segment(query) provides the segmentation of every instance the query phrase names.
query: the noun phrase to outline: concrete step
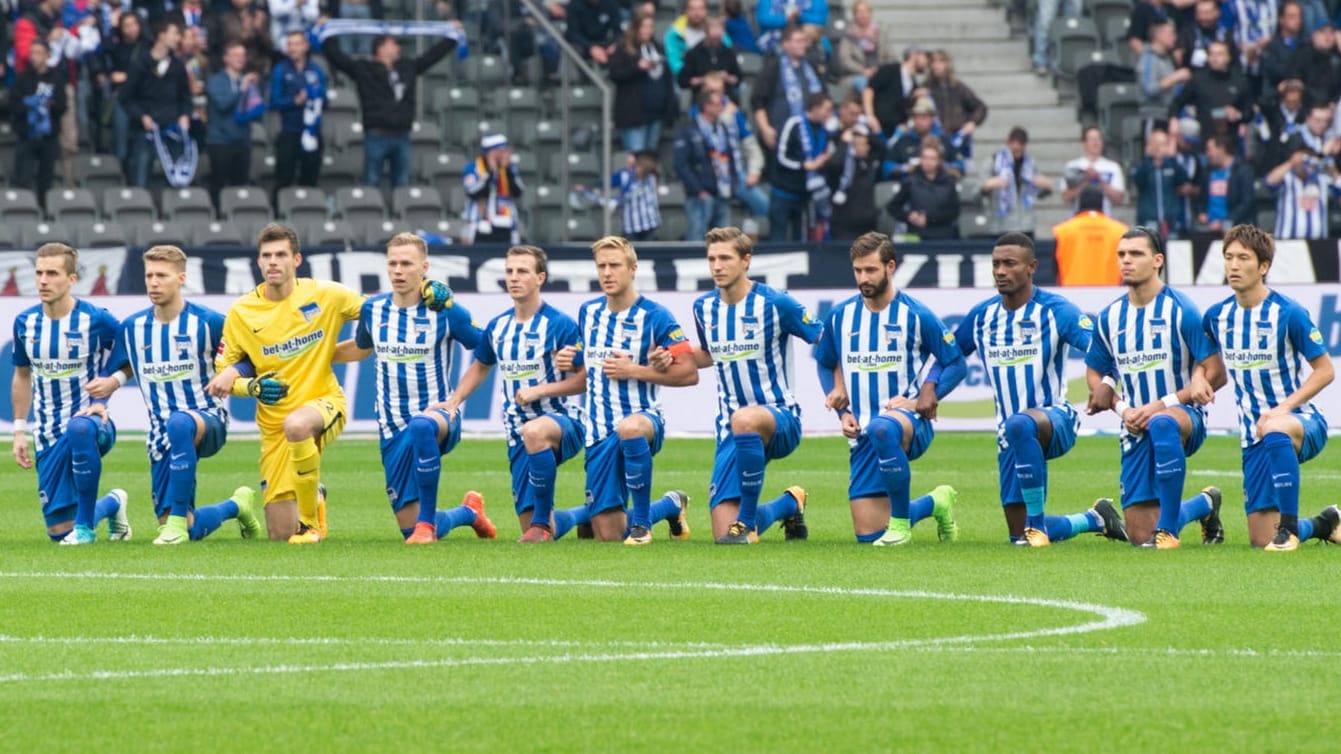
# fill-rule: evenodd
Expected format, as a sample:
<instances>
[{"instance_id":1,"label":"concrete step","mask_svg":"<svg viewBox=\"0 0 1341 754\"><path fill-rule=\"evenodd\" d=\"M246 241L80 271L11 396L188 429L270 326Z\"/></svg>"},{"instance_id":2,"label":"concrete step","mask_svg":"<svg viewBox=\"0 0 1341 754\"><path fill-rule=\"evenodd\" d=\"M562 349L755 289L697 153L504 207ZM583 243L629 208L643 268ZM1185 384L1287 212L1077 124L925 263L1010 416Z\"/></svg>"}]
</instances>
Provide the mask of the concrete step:
<instances>
[{"instance_id":1,"label":"concrete step","mask_svg":"<svg viewBox=\"0 0 1341 754\"><path fill-rule=\"evenodd\" d=\"M1080 126L1075 120L1074 112L1065 108L1014 107L1009 103L989 104L989 118L977 132L979 137L989 140L1003 141L1009 129L1015 125L1023 125L1030 134L1031 143L1050 141L1067 142L1079 150Z\"/></svg>"},{"instance_id":2,"label":"concrete step","mask_svg":"<svg viewBox=\"0 0 1341 754\"><path fill-rule=\"evenodd\" d=\"M944 46L953 40L963 44L970 40L1009 42L1009 30L1004 24L1004 20L993 20L989 19L957 21L939 18L924 24L910 24L891 27L891 37L898 42L918 42L935 47Z\"/></svg>"},{"instance_id":3,"label":"concrete step","mask_svg":"<svg viewBox=\"0 0 1341 754\"><path fill-rule=\"evenodd\" d=\"M895 33L910 26L966 23L979 24L994 23L998 36L1007 31L1005 11L998 9L989 9L978 6L955 7L955 6L936 5L921 7L901 7L882 12L878 16L880 27L892 29Z\"/></svg>"}]
</instances>

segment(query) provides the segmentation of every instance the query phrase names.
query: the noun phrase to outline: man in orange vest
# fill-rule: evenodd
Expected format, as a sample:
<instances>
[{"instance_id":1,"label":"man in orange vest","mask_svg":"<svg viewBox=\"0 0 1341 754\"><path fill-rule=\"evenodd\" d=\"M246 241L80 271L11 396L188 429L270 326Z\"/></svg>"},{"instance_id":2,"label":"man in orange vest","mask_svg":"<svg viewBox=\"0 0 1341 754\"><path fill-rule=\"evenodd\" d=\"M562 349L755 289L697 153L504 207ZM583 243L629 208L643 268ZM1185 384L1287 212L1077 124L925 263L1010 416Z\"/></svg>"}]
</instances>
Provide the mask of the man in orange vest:
<instances>
[{"instance_id":1,"label":"man in orange vest","mask_svg":"<svg viewBox=\"0 0 1341 754\"><path fill-rule=\"evenodd\" d=\"M1080 286L1119 285L1121 281L1118 269L1116 251L1118 242L1129 226L1103 214L1103 192L1096 187L1085 187L1078 199L1078 213L1072 218L1053 227L1053 233L1056 243L1056 257L1059 286Z\"/></svg>"}]
</instances>

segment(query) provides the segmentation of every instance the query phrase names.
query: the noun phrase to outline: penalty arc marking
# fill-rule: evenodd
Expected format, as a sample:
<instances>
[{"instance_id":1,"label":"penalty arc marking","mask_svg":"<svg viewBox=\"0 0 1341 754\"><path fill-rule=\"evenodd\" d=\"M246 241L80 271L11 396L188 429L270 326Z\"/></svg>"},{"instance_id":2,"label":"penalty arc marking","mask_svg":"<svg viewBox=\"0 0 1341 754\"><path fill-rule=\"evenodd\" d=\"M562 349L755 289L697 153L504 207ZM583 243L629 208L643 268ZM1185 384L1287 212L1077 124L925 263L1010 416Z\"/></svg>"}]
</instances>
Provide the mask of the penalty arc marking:
<instances>
[{"instance_id":1,"label":"penalty arc marking","mask_svg":"<svg viewBox=\"0 0 1341 754\"><path fill-rule=\"evenodd\" d=\"M481 586L485 585L603 589L610 588L697 591L725 591L822 597L826 596L934 600L1027 606L1066 610L1090 615L1091 619L1079 624L1018 631L871 642L841 642L733 645L648 643L629 646L600 643L583 652L578 645L560 647L547 642L535 642L552 650L540 655L508 657L489 656L397 661L91 671L33 674L0 672L0 683L112 680L148 678L231 676L418 669L507 665L533 665L681 659L749 657L930 648L1077 635L1137 625L1147 621L1144 614L1133 610L1090 603L1009 595L979 595L913 590L709 582L644 582L483 576L479 577L386 576L173 574L171 583L192 582L395 583ZM23 637L0 635L0 644L24 643L191 643L255 641L259 644L310 643L311 639L203 637L193 638L140 637ZM163 580L163 574L84 572L0 572L0 579ZM489 640L426 640L423 645L450 644L497 646L500 642ZM343 640L355 645L360 640Z\"/></svg>"}]
</instances>

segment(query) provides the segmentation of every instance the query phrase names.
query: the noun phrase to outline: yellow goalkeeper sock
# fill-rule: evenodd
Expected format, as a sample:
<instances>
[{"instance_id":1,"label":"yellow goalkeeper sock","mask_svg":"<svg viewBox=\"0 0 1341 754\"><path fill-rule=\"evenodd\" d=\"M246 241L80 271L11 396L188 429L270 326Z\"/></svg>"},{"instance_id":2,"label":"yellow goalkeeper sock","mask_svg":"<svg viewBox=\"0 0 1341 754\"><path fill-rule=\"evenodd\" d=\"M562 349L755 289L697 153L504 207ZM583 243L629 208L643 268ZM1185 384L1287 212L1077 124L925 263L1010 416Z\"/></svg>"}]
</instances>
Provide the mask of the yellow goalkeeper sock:
<instances>
[{"instance_id":1,"label":"yellow goalkeeper sock","mask_svg":"<svg viewBox=\"0 0 1341 754\"><path fill-rule=\"evenodd\" d=\"M294 486L300 520L308 527L319 528L318 513L318 492L320 461L320 455L314 439L308 439L301 441L288 443L294 472Z\"/></svg>"}]
</instances>

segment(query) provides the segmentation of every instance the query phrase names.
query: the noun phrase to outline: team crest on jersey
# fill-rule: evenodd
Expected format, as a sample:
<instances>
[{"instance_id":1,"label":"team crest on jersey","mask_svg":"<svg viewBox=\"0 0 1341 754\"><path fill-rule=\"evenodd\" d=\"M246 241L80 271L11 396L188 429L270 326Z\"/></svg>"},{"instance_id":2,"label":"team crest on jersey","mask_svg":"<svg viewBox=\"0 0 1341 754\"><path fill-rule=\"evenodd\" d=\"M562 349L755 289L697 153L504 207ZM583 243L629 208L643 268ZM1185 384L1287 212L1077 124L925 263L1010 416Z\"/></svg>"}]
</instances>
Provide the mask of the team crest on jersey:
<instances>
[{"instance_id":1,"label":"team crest on jersey","mask_svg":"<svg viewBox=\"0 0 1341 754\"><path fill-rule=\"evenodd\" d=\"M82 332L76 332L72 331L65 334L65 342L69 357L78 357L85 346L85 340Z\"/></svg>"},{"instance_id":2,"label":"team crest on jersey","mask_svg":"<svg viewBox=\"0 0 1341 754\"><path fill-rule=\"evenodd\" d=\"M1269 348L1270 341L1274 340L1275 332L1275 327L1273 323L1269 321L1260 321L1255 324L1254 330L1258 343L1258 348L1263 349Z\"/></svg>"},{"instance_id":3,"label":"team crest on jersey","mask_svg":"<svg viewBox=\"0 0 1341 754\"><path fill-rule=\"evenodd\" d=\"M1078 320L1078 324L1082 329L1089 330L1093 330L1093 321L1086 315L1082 314Z\"/></svg>"},{"instance_id":4,"label":"team crest on jersey","mask_svg":"<svg viewBox=\"0 0 1341 754\"><path fill-rule=\"evenodd\" d=\"M1323 345L1323 339L1320 332L1317 328L1313 328L1309 334L1309 339L1313 342L1318 345Z\"/></svg>"},{"instance_id":5,"label":"team crest on jersey","mask_svg":"<svg viewBox=\"0 0 1341 754\"><path fill-rule=\"evenodd\" d=\"M1148 323L1149 332L1151 337L1152 345L1156 347L1162 347L1162 339L1168 333L1169 325L1167 321L1162 319L1151 319Z\"/></svg>"},{"instance_id":6,"label":"team crest on jersey","mask_svg":"<svg viewBox=\"0 0 1341 754\"><path fill-rule=\"evenodd\" d=\"M1037 324L1031 320L1026 319L1018 321L1016 326L1020 339L1025 343L1031 343L1037 332Z\"/></svg>"},{"instance_id":7,"label":"team crest on jersey","mask_svg":"<svg viewBox=\"0 0 1341 754\"><path fill-rule=\"evenodd\" d=\"M897 343L898 339L904 334L901 325L894 323L884 325L884 331L885 339L888 345L893 346Z\"/></svg>"},{"instance_id":8,"label":"team crest on jersey","mask_svg":"<svg viewBox=\"0 0 1341 754\"><path fill-rule=\"evenodd\" d=\"M432 321L426 318L415 318L413 325L414 335L423 335L432 331Z\"/></svg>"},{"instance_id":9,"label":"team crest on jersey","mask_svg":"<svg viewBox=\"0 0 1341 754\"><path fill-rule=\"evenodd\" d=\"M179 358L186 358L190 357L194 348L194 339L189 335L178 334L174 336L174 345L177 351Z\"/></svg>"},{"instance_id":10,"label":"team crest on jersey","mask_svg":"<svg viewBox=\"0 0 1341 754\"><path fill-rule=\"evenodd\" d=\"M747 315L741 317L740 321L742 329L742 337L746 338L750 338L754 337L755 333L759 326L759 321L757 317ZM678 337L683 337L681 330L676 330L673 336Z\"/></svg>"},{"instance_id":11,"label":"team crest on jersey","mask_svg":"<svg viewBox=\"0 0 1341 754\"><path fill-rule=\"evenodd\" d=\"M310 302L299 308L300 313L304 316L306 323L311 323L321 312L319 305L315 302Z\"/></svg>"}]
</instances>

